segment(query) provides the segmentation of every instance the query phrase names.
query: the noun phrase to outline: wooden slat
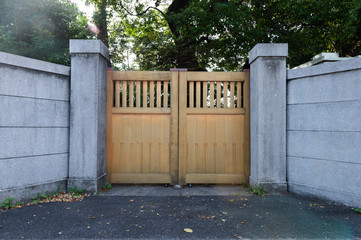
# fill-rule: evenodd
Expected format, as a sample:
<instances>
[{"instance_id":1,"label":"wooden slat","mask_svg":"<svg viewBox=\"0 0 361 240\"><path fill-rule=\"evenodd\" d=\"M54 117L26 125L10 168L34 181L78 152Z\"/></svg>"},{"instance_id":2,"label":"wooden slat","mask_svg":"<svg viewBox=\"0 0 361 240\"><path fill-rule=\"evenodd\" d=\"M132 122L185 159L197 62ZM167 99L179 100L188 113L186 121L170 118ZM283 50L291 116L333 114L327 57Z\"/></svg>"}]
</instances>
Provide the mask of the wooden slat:
<instances>
[{"instance_id":1,"label":"wooden slat","mask_svg":"<svg viewBox=\"0 0 361 240\"><path fill-rule=\"evenodd\" d=\"M115 107L120 107L120 81L115 81Z\"/></svg>"},{"instance_id":2,"label":"wooden slat","mask_svg":"<svg viewBox=\"0 0 361 240\"><path fill-rule=\"evenodd\" d=\"M207 92L208 88L207 90L208 84L208 82L203 82L203 106L201 107L206 108L207 108L207 96L208 90Z\"/></svg>"},{"instance_id":3,"label":"wooden slat","mask_svg":"<svg viewBox=\"0 0 361 240\"><path fill-rule=\"evenodd\" d=\"M228 107L233 108L234 108L234 101L235 103L234 98L235 94L234 96L235 90L235 82L230 82L230 106Z\"/></svg>"},{"instance_id":4,"label":"wooden slat","mask_svg":"<svg viewBox=\"0 0 361 240\"><path fill-rule=\"evenodd\" d=\"M147 71L149 72L133 71L117 71L113 72L113 79L115 80L144 81L169 81L171 76L170 72L160 72L162 71L153 72Z\"/></svg>"},{"instance_id":5,"label":"wooden slat","mask_svg":"<svg viewBox=\"0 0 361 240\"><path fill-rule=\"evenodd\" d=\"M220 108L216 108L210 109L212 108L198 109L193 109L189 108L185 110L188 115L242 115L246 114L246 110L244 109L234 109Z\"/></svg>"},{"instance_id":6,"label":"wooden slat","mask_svg":"<svg viewBox=\"0 0 361 240\"><path fill-rule=\"evenodd\" d=\"M140 86L141 82L140 81L136 81L136 107L140 107L140 103L141 97L140 99L141 95L141 84Z\"/></svg>"},{"instance_id":7,"label":"wooden slat","mask_svg":"<svg viewBox=\"0 0 361 240\"><path fill-rule=\"evenodd\" d=\"M189 108L194 108L194 82L189 82Z\"/></svg>"},{"instance_id":8,"label":"wooden slat","mask_svg":"<svg viewBox=\"0 0 361 240\"><path fill-rule=\"evenodd\" d=\"M134 107L134 81L129 81L129 107L132 108Z\"/></svg>"},{"instance_id":9,"label":"wooden slat","mask_svg":"<svg viewBox=\"0 0 361 240\"><path fill-rule=\"evenodd\" d=\"M164 173L151 173L147 174L141 173L115 173L111 174L111 181L115 183L130 183L134 184L139 183L148 183L146 184L153 183L163 183L161 184L167 183L171 183L171 179L170 174Z\"/></svg>"},{"instance_id":10,"label":"wooden slat","mask_svg":"<svg viewBox=\"0 0 361 240\"><path fill-rule=\"evenodd\" d=\"M214 82L222 81L226 81L230 82L234 81L238 82L239 81L245 81L246 78L247 80L247 72L187 72L187 80L190 81L216 81Z\"/></svg>"},{"instance_id":11,"label":"wooden slat","mask_svg":"<svg viewBox=\"0 0 361 240\"><path fill-rule=\"evenodd\" d=\"M200 108L201 107L200 104L200 100L201 96L200 98L201 94L200 96L201 91L200 86L201 86L201 82L197 81L196 84L196 108Z\"/></svg>"},{"instance_id":12,"label":"wooden slat","mask_svg":"<svg viewBox=\"0 0 361 240\"><path fill-rule=\"evenodd\" d=\"M237 82L237 108L242 108L241 102L242 96L242 82Z\"/></svg>"},{"instance_id":13,"label":"wooden slat","mask_svg":"<svg viewBox=\"0 0 361 240\"><path fill-rule=\"evenodd\" d=\"M201 174L197 173L198 174L187 174L186 177L186 183L191 183L195 184L199 183L204 184L208 184L212 183L219 184L240 184L246 182L246 178L244 174L208 174L210 173L205 174Z\"/></svg>"},{"instance_id":14,"label":"wooden slat","mask_svg":"<svg viewBox=\"0 0 361 240\"><path fill-rule=\"evenodd\" d=\"M145 108L112 108L112 113L115 114L169 114L171 113L171 109L169 108L149 108L143 109Z\"/></svg>"},{"instance_id":15,"label":"wooden slat","mask_svg":"<svg viewBox=\"0 0 361 240\"><path fill-rule=\"evenodd\" d=\"M179 124L178 119L178 113L179 105L178 101L179 95L178 96L179 90L179 79L178 72L172 72L171 76L172 78L171 83L170 102L171 106L170 127L170 166L171 182L174 186L174 184L178 184L179 172L179 156L178 158L179 150L179 135L178 128ZM165 109L169 109L167 105L165 105ZM168 99L168 96L165 97Z\"/></svg>"},{"instance_id":16,"label":"wooden slat","mask_svg":"<svg viewBox=\"0 0 361 240\"><path fill-rule=\"evenodd\" d=\"M186 112L185 112L187 108L187 80L186 76L187 76L185 72L179 72L179 173L178 182L183 185L186 184L186 175L187 165L186 161L187 155L186 135L187 123L186 118L187 120Z\"/></svg>"},{"instance_id":17,"label":"wooden slat","mask_svg":"<svg viewBox=\"0 0 361 240\"><path fill-rule=\"evenodd\" d=\"M148 93L148 88L147 90L148 84L147 80L146 82L145 80L143 83L142 81L143 87L143 108L147 108L149 106L147 105L148 99L147 101L148 97L147 99Z\"/></svg>"},{"instance_id":18,"label":"wooden slat","mask_svg":"<svg viewBox=\"0 0 361 240\"><path fill-rule=\"evenodd\" d=\"M214 108L214 92L215 88L214 83L212 80L210 83L210 108Z\"/></svg>"},{"instance_id":19,"label":"wooden slat","mask_svg":"<svg viewBox=\"0 0 361 240\"><path fill-rule=\"evenodd\" d=\"M223 106L224 108L228 108L228 80L227 82L223 82Z\"/></svg>"},{"instance_id":20,"label":"wooden slat","mask_svg":"<svg viewBox=\"0 0 361 240\"><path fill-rule=\"evenodd\" d=\"M168 108L168 83L166 80L164 83L164 91L163 100L164 106L162 107L167 108Z\"/></svg>"},{"instance_id":21,"label":"wooden slat","mask_svg":"<svg viewBox=\"0 0 361 240\"><path fill-rule=\"evenodd\" d=\"M149 88L150 88L149 91L150 92L149 96L150 108L154 108L154 103L155 99L154 92L154 81L150 81Z\"/></svg>"},{"instance_id":22,"label":"wooden slat","mask_svg":"<svg viewBox=\"0 0 361 240\"><path fill-rule=\"evenodd\" d=\"M122 81L122 107L127 107L127 81Z\"/></svg>"},{"instance_id":23,"label":"wooden slat","mask_svg":"<svg viewBox=\"0 0 361 240\"><path fill-rule=\"evenodd\" d=\"M218 85L216 85L217 91L216 102L217 108L221 108L221 82L217 82L216 84Z\"/></svg>"},{"instance_id":24,"label":"wooden slat","mask_svg":"<svg viewBox=\"0 0 361 240\"><path fill-rule=\"evenodd\" d=\"M244 159L243 163L244 165L243 169L244 169L247 181L247 183L249 178L250 172L250 110L251 112L250 105L250 74L248 71L246 80L244 84L244 107L246 111L245 119L244 124L245 122L244 130L245 128L244 139L245 144L244 151Z\"/></svg>"},{"instance_id":25,"label":"wooden slat","mask_svg":"<svg viewBox=\"0 0 361 240\"><path fill-rule=\"evenodd\" d=\"M157 108L161 108L162 107L161 104L161 81L157 81L156 84L156 90L157 88L156 95L156 104Z\"/></svg>"}]
</instances>

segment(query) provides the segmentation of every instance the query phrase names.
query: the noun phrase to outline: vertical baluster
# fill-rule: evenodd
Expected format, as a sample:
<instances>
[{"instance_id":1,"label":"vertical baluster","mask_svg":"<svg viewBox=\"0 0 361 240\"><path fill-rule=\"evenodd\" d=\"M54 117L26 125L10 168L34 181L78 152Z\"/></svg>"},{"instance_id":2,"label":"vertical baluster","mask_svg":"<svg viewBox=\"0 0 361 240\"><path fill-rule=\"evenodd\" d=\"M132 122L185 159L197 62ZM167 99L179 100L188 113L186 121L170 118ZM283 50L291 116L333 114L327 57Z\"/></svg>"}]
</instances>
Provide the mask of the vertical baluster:
<instances>
[{"instance_id":1,"label":"vertical baluster","mask_svg":"<svg viewBox=\"0 0 361 240\"><path fill-rule=\"evenodd\" d=\"M189 108L194 108L194 82L189 82Z\"/></svg>"},{"instance_id":2,"label":"vertical baluster","mask_svg":"<svg viewBox=\"0 0 361 240\"><path fill-rule=\"evenodd\" d=\"M163 88L164 86L164 91L163 100L164 106L162 107L167 108L168 108L168 81L164 81L164 85Z\"/></svg>"},{"instance_id":3,"label":"vertical baluster","mask_svg":"<svg viewBox=\"0 0 361 240\"><path fill-rule=\"evenodd\" d=\"M154 81L150 81L150 87L149 85L150 91L149 89L150 95L149 97L150 101L150 107L153 108L154 108L154 102L155 98L154 93Z\"/></svg>"},{"instance_id":4,"label":"vertical baluster","mask_svg":"<svg viewBox=\"0 0 361 240\"><path fill-rule=\"evenodd\" d=\"M147 107L147 102L148 88L147 90L148 85L148 81L144 81L142 82L143 84L143 108L147 108L148 106Z\"/></svg>"},{"instance_id":5,"label":"vertical baluster","mask_svg":"<svg viewBox=\"0 0 361 240\"><path fill-rule=\"evenodd\" d=\"M203 108L207 108L207 91L208 93L207 88L208 84L207 82L203 82Z\"/></svg>"},{"instance_id":6,"label":"vertical baluster","mask_svg":"<svg viewBox=\"0 0 361 240\"><path fill-rule=\"evenodd\" d=\"M242 94L241 95L242 87L242 82L237 82L237 108L242 108L241 104Z\"/></svg>"},{"instance_id":7,"label":"vertical baluster","mask_svg":"<svg viewBox=\"0 0 361 240\"><path fill-rule=\"evenodd\" d=\"M217 82L216 85L217 91L216 102L217 108L221 108L221 82Z\"/></svg>"},{"instance_id":8,"label":"vertical baluster","mask_svg":"<svg viewBox=\"0 0 361 240\"><path fill-rule=\"evenodd\" d=\"M214 108L214 92L215 88L214 86L214 82L210 82L210 108Z\"/></svg>"},{"instance_id":9,"label":"vertical baluster","mask_svg":"<svg viewBox=\"0 0 361 240\"><path fill-rule=\"evenodd\" d=\"M161 81L157 81L156 86L157 84L156 89L157 87L156 96L157 94L156 99L157 97L156 101L156 104L157 108L161 108Z\"/></svg>"},{"instance_id":10,"label":"vertical baluster","mask_svg":"<svg viewBox=\"0 0 361 240\"><path fill-rule=\"evenodd\" d=\"M234 108L234 100L235 86L235 82L230 82L230 108Z\"/></svg>"},{"instance_id":11,"label":"vertical baluster","mask_svg":"<svg viewBox=\"0 0 361 240\"><path fill-rule=\"evenodd\" d=\"M120 107L120 81L116 80L115 83L115 107Z\"/></svg>"},{"instance_id":12,"label":"vertical baluster","mask_svg":"<svg viewBox=\"0 0 361 240\"><path fill-rule=\"evenodd\" d=\"M130 108L134 107L134 81L129 81L129 106Z\"/></svg>"},{"instance_id":13,"label":"vertical baluster","mask_svg":"<svg viewBox=\"0 0 361 240\"><path fill-rule=\"evenodd\" d=\"M200 84L202 84L198 81L197 83L196 81L196 108L200 108L201 107L200 104L200 91L201 93Z\"/></svg>"},{"instance_id":14,"label":"vertical baluster","mask_svg":"<svg viewBox=\"0 0 361 240\"><path fill-rule=\"evenodd\" d=\"M140 107L140 103L141 89L140 81L136 81L136 107Z\"/></svg>"},{"instance_id":15,"label":"vertical baluster","mask_svg":"<svg viewBox=\"0 0 361 240\"><path fill-rule=\"evenodd\" d=\"M228 82L223 82L223 99L224 103L223 106L224 108L228 108Z\"/></svg>"},{"instance_id":16,"label":"vertical baluster","mask_svg":"<svg viewBox=\"0 0 361 240\"><path fill-rule=\"evenodd\" d=\"M127 107L127 81L122 81L122 107Z\"/></svg>"}]
</instances>

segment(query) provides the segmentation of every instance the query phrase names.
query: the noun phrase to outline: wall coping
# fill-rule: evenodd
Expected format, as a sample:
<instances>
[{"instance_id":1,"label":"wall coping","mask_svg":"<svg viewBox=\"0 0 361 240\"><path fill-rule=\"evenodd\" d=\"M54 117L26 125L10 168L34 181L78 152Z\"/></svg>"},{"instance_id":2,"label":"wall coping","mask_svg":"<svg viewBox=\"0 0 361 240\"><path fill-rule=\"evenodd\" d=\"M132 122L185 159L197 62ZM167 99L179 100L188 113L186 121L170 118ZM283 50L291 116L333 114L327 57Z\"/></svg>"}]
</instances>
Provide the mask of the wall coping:
<instances>
[{"instance_id":1,"label":"wall coping","mask_svg":"<svg viewBox=\"0 0 361 240\"><path fill-rule=\"evenodd\" d=\"M59 74L59 75L70 76L70 67L58 64L48 62L35 59L16 55L8 53L2 52L0 52L0 64L3 64L18 67L45 72Z\"/></svg>"},{"instance_id":2,"label":"wall coping","mask_svg":"<svg viewBox=\"0 0 361 240\"><path fill-rule=\"evenodd\" d=\"M288 44L286 43L257 43L252 49L249 53L249 62L250 64L254 61L259 57L287 57L288 55Z\"/></svg>"},{"instance_id":3,"label":"wall coping","mask_svg":"<svg viewBox=\"0 0 361 240\"><path fill-rule=\"evenodd\" d=\"M316 76L329 74L354 70L361 69L361 57L354 57L356 58L351 58L347 60L345 60L334 62L329 62L318 65L316 65L308 67L296 69L291 69L287 70L287 81L295 79Z\"/></svg>"},{"instance_id":4,"label":"wall coping","mask_svg":"<svg viewBox=\"0 0 361 240\"><path fill-rule=\"evenodd\" d=\"M105 44L102 41L98 40L89 40L75 39L71 39L70 42L70 53L73 54L99 54L103 56L106 60L109 60L109 51Z\"/></svg>"}]
</instances>

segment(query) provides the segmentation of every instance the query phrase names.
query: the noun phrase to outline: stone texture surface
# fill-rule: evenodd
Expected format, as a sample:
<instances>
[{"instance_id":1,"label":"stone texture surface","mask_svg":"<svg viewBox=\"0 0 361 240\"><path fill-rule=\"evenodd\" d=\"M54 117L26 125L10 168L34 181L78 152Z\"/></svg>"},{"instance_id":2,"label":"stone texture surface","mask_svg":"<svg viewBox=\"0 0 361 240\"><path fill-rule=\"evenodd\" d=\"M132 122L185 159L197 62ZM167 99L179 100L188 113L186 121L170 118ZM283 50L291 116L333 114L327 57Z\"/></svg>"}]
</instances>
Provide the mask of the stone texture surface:
<instances>
[{"instance_id":1,"label":"stone texture surface","mask_svg":"<svg viewBox=\"0 0 361 240\"><path fill-rule=\"evenodd\" d=\"M250 55L251 69L250 92L251 116L250 114L251 130L251 171L250 184L253 186L265 185L266 191L274 193L286 191L286 93L286 66L287 44L258 44L251 50Z\"/></svg>"},{"instance_id":2,"label":"stone texture surface","mask_svg":"<svg viewBox=\"0 0 361 240\"><path fill-rule=\"evenodd\" d=\"M321 197L352 206L361 206L361 194L360 190L361 180L361 126L360 122L361 116L361 58L356 58L348 60L323 64L307 68L288 71L287 95L287 151L289 191L296 193Z\"/></svg>"},{"instance_id":3,"label":"stone texture surface","mask_svg":"<svg viewBox=\"0 0 361 240\"><path fill-rule=\"evenodd\" d=\"M34 197L38 192L55 191L59 184L64 186L65 180L68 176L69 121L69 91L70 83L69 79L70 67L54 64L0 52L0 59L0 157L0 203L4 198L14 197L18 200Z\"/></svg>"},{"instance_id":4,"label":"stone texture surface","mask_svg":"<svg viewBox=\"0 0 361 240\"><path fill-rule=\"evenodd\" d=\"M107 68L107 61L108 51L103 43L98 40L71 40L71 46L70 48L72 56L71 87L71 104L70 127L70 142L69 165L69 186L74 186L82 188L95 193L99 188L99 182L103 182L105 171L105 151L106 117L106 90Z\"/></svg>"}]
</instances>

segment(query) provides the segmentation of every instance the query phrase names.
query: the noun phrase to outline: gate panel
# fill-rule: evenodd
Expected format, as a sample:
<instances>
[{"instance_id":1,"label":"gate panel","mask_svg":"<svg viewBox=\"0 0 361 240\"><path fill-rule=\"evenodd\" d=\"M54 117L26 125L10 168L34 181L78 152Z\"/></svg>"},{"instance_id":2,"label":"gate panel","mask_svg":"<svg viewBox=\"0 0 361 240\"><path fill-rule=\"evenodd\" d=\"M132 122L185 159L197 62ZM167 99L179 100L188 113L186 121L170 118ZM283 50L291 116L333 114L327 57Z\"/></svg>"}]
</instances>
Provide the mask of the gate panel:
<instances>
[{"instance_id":1,"label":"gate panel","mask_svg":"<svg viewBox=\"0 0 361 240\"><path fill-rule=\"evenodd\" d=\"M108 71L108 77L107 150L107 163L108 181L114 183L177 183L178 169L178 84L178 74L166 72L114 72Z\"/></svg>"},{"instance_id":2,"label":"gate panel","mask_svg":"<svg viewBox=\"0 0 361 240\"><path fill-rule=\"evenodd\" d=\"M243 183L248 179L249 171L249 73L218 73L196 72L180 72L179 95L179 180L180 184L195 183Z\"/></svg>"}]
</instances>

